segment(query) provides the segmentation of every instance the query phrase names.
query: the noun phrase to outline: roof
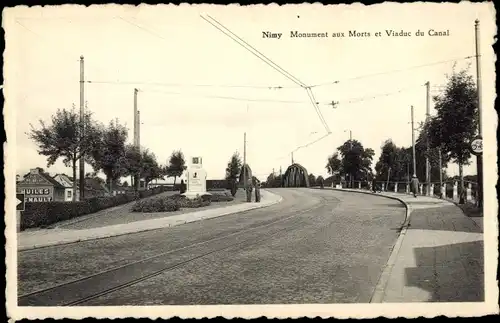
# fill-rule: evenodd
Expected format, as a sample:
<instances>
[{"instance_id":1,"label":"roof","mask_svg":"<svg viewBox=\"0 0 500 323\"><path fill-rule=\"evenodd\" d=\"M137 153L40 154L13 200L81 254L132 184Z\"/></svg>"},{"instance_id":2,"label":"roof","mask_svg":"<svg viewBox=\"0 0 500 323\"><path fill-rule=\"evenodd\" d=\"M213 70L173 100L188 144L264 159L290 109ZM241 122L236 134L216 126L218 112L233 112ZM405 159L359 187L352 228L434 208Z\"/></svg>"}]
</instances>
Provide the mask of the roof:
<instances>
[{"instance_id":1,"label":"roof","mask_svg":"<svg viewBox=\"0 0 500 323\"><path fill-rule=\"evenodd\" d=\"M47 173L39 173L37 174L41 176L45 179L51 183L54 187L55 188L65 188L64 186L54 179Z\"/></svg>"},{"instance_id":2,"label":"roof","mask_svg":"<svg viewBox=\"0 0 500 323\"><path fill-rule=\"evenodd\" d=\"M93 178L85 178L85 189L90 190L100 191L104 191L108 192L108 188L97 180Z\"/></svg>"},{"instance_id":3,"label":"roof","mask_svg":"<svg viewBox=\"0 0 500 323\"><path fill-rule=\"evenodd\" d=\"M73 181L65 174L57 174L52 177L52 178L57 181L61 183L60 184L66 187L72 187L73 185ZM56 179L57 175L58 176L61 178L62 182ZM66 183L67 185L64 184Z\"/></svg>"}]
</instances>

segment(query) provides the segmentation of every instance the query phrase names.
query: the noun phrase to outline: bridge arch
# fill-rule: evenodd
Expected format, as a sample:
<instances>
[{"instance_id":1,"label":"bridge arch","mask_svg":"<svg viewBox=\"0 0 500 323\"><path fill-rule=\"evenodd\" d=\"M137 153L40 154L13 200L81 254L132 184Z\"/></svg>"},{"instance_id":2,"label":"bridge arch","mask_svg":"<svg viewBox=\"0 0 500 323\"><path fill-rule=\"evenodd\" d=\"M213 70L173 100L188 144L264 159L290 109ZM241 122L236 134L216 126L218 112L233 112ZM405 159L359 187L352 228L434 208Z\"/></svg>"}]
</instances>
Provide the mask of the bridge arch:
<instances>
[{"instance_id":1,"label":"bridge arch","mask_svg":"<svg viewBox=\"0 0 500 323\"><path fill-rule=\"evenodd\" d=\"M247 164L246 164L242 166L239 177L239 183L243 183L244 181L244 171L246 167L247 183L252 183L252 178L253 178L251 169L249 165Z\"/></svg>"},{"instance_id":2,"label":"bridge arch","mask_svg":"<svg viewBox=\"0 0 500 323\"><path fill-rule=\"evenodd\" d=\"M286 171L283 176L283 187L310 187L309 178L307 171L302 165L295 163L288 167Z\"/></svg>"}]
</instances>

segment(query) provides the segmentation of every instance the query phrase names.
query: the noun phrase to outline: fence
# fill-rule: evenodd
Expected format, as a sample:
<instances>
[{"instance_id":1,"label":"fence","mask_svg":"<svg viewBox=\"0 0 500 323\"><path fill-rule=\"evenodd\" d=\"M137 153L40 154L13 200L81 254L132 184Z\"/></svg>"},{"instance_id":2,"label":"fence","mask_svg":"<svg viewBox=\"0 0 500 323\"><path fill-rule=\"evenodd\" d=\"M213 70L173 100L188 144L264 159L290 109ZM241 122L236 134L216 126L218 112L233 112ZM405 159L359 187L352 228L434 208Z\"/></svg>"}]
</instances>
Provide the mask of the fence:
<instances>
[{"instance_id":1,"label":"fence","mask_svg":"<svg viewBox=\"0 0 500 323\"><path fill-rule=\"evenodd\" d=\"M473 203L476 201L477 191L477 182L464 181L464 189L463 193L458 181L445 181L441 189L439 182L431 182L430 184L424 183L419 184L418 194L421 195L433 196L452 200L459 201L462 194L465 201ZM376 181L377 189L388 192L405 193L410 193L411 190L409 182ZM342 181L340 182L332 182L331 187L342 188L365 189L371 189L372 182L362 181L353 181L353 187L349 187L349 182ZM430 185L429 190L427 190L427 185Z\"/></svg>"}]
</instances>

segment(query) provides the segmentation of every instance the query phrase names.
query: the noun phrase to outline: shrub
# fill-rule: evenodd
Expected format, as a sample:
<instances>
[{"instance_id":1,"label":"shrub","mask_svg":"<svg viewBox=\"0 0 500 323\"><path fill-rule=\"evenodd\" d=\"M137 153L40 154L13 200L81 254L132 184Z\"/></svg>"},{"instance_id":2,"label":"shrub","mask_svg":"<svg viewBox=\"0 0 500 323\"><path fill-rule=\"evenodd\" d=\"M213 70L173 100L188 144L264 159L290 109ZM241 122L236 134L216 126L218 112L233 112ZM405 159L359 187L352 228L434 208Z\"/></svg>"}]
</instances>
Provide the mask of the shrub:
<instances>
[{"instance_id":1,"label":"shrub","mask_svg":"<svg viewBox=\"0 0 500 323\"><path fill-rule=\"evenodd\" d=\"M211 204L211 197L210 195L206 195L192 199L190 199L180 195L173 195L175 196L171 196L181 208L196 208L208 206Z\"/></svg>"},{"instance_id":2,"label":"shrub","mask_svg":"<svg viewBox=\"0 0 500 323\"><path fill-rule=\"evenodd\" d=\"M25 203L25 211L21 212L21 221L20 226L22 231L28 228L40 227L44 227L62 221L93 213L105 209L128 203L143 197L149 196L163 192L163 188L160 187L155 189L145 191L141 191L137 194L122 194L110 197L95 197L83 201L73 202L51 202Z\"/></svg>"},{"instance_id":3,"label":"shrub","mask_svg":"<svg viewBox=\"0 0 500 323\"><path fill-rule=\"evenodd\" d=\"M131 211L136 212L150 213L153 212L170 212L179 210L180 208L179 204L174 201L167 198L159 197L143 200L138 201L132 206Z\"/></svg>"},{"instance_id":4,"label":"shrub","mask_svg":"<svg viewBox=\"0 0 500 323\"><path fill-rule=\"evenodd\" d=\"M207 195L193 199L189 199L179 194L167 197L160 197L137 201L132 207L131 210L133 212L141 212L145 213L158 212L170 212L179 210L181 208L196 208L208 206L211 204L211 197Z\"/></svg>"}]
</instances>

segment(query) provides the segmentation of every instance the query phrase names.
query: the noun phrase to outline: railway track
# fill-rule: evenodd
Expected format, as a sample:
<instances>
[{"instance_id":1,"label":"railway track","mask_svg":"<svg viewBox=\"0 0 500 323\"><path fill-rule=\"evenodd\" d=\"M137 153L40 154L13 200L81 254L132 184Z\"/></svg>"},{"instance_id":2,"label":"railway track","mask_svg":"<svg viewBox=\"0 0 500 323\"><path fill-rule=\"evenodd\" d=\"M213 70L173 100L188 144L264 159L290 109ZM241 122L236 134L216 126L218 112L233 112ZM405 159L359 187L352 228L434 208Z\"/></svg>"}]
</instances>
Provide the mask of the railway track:
<instances>
[{"instance_id":1,"label":"railway track","mask_svg":"<svg viewBox=\"0 0 500 323\"><path fill-rule=\"evenodd\" d=\"M320 196L320 203L312 207L302 210L293 211L290 215L274 220L262 222L226 235L217 237L172 250L167 251L120 266L111 268L88 276L22 295L18 297L18 306L70 306L79 305L108 294L125 289L146 280L190 263L199 259L221 251L233 248L242 248L268 240L281 233L295 230L303 225L298 216L326 206L326 199ZM260 229L265 231L256 232Z\"/></svg>"}]
</instances>

